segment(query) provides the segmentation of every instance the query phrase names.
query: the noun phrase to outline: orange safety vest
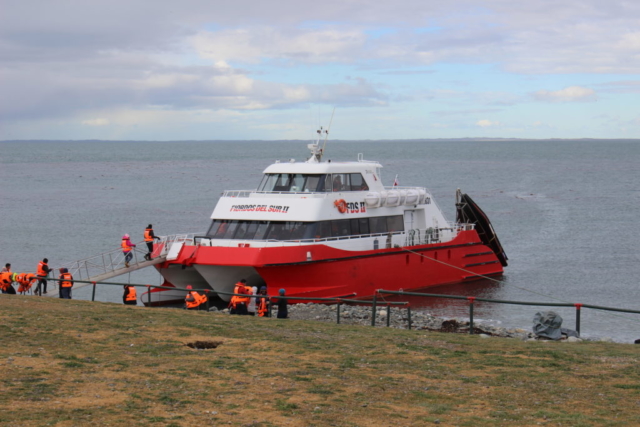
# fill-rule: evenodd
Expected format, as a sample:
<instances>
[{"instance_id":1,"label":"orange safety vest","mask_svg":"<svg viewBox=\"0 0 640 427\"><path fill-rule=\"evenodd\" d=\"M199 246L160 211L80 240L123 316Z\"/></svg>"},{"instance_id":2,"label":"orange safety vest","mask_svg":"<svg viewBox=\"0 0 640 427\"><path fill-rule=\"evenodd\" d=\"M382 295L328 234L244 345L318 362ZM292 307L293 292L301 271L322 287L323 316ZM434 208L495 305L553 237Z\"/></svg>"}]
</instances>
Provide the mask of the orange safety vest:
<instances>
[{"instance_id":1,"label":"orange safety vest","mask_svg":"<svg viewBox=\"0 0 640 427\"><path fill-rule=\"evenodd\" d=\"M12 273L8 272L3 272L1 273L0 274L0 289L6 290L12 282Z\"/></svg>"},{"instance_id":2,"label":"orange safety vest","mask_svg":"<svg viewBox=\"0 0 640 427\"><path fill-rule=\"evenodd\" d=\"M151 242L154 240L152 236L151 235L152 229L150 228L146 228L144 234L144 241L147 242Z\"/></svg>"},{"instance_id":3,"label":"orange safety vest","mask_svg":"<svg viewBox=\"0 0 640 427\"><path fill-rule=\"evenodd\" d=\"M266 296L262 298L260 298L258 305L258 316L261 317L265 317L268 311L267 300Z\"/></svg>"},{"instance_id":4,"label":"orange safety vest","mask_svg":"<svg viewBox=\"0 0 640 427\"><path fill-rule=\"evenodd\" d=\"M188 309L191 308L195 308L206 302L207 298L205 295L201 295L195 291L191 291L188 295L190 295L193 297L194 301L188 301L185 299L186 306Z\"/></svg>"},{"instance_id":5,"label":"orange safety vest","mask_svg":"<svg viewBox=\"0 0 640 427\"><path fill-rule=\"evenodd\" d=\"M129 292L127 295L125 300L128 301L136 301L137 299L136 291L135 287L131 286L128 286Z\"/></svg>"},{"instance_id":6,"label":"orange safety vest","mask_svg":"<svg viewBox=\"0 0 640 427\"><path fill-rule=\"evenodd\" d=\"M63 287L72 287L73 285L73 278L71 274L67 272L68 273L62 273L59 278L61 281L60 286Z\"/></svg>"},{"instance_id":7,"label":"orange safety vest","mask_svg":"<svg viewBox=\"0 0 640 427\"><path fill-rule=\"evenodd\" d=\"M38 265L37 268L37 275L42 277L46 277L48 274L48 273L45 269L45 267L49 267L47 266L49 265L41 261Z\"/></svg>"},{"instance_id":8,"label":"orange safety vest","mask_svg":"<svg viewBox=\"0 0 640 427\"><path fill-rule=\"evenodd\" d=\"M124 252L130 252L132 248L132 246L129 246L128 241L128 239L122 239L122 243L121 244L123 251Z\"/></svg>"}]
</instances>

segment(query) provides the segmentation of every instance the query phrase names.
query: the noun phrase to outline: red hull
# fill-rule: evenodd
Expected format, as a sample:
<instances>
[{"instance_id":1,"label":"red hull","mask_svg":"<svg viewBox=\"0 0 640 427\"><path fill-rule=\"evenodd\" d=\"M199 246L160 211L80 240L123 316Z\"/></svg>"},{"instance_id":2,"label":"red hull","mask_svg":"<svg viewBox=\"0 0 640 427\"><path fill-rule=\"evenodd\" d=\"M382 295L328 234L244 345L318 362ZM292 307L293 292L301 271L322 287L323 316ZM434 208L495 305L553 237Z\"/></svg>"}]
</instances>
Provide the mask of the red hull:
<instances>
[{"instance_id":1,"label":"red hull","mask_svg":"<svg viewBox=\"0 0 640 427\"><path fill-rule=\"evenodd\" d=\"M250 247L229 247L185 246L176 260L158 266L160 271L172 264L180 264L184 266L219 266L252 267L266 283L269 295L277 295L279 289L285 289L287 296L325 298L356 294L358 298L371 297L377 289L398 290L416 289L464 281L502 274L504 269L493 251L481 243L476 231L462 231L450 242L426 245L365 251L350 251L333 248L322 244L298 246L258 248ZM233 283L224 283L224 289L233 288ZM223 290L219 285L213 289Z\"/></svg>"}]
</instances>

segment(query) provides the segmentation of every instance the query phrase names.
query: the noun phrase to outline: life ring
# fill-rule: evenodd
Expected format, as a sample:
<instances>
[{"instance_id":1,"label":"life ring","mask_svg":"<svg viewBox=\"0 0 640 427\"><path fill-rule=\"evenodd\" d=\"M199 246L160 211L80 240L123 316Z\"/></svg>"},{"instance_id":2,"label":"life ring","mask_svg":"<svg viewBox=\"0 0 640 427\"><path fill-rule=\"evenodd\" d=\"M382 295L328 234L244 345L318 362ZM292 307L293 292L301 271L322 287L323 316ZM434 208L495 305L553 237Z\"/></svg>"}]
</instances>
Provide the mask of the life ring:
<instances>
[{"instance_id":1,"label":"life ring","mask_svg":"<svg viewBox=\"0 0 640 427\"><path fill-rule=\"evenodd\" d=\"M347 212L347 204L345 200L343 199L339 199L334 202L334 206L337 208L340 213L344 213Z\"/></svg>"}]
</instances>

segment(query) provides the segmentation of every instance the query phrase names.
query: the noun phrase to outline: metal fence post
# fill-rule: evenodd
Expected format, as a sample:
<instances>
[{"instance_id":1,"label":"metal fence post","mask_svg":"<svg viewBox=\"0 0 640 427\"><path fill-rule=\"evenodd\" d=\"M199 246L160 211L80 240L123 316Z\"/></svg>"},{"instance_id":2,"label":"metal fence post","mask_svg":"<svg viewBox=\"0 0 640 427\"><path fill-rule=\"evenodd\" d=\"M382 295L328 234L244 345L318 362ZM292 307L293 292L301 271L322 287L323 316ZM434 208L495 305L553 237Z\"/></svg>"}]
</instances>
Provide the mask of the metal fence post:
<instances>
[{"instance_id":1,"label":"metal fence post","mask_svg":"<svg viewBox=\"0 0 640 427\"><path fill-rule=\"evenodd\" d=\"M580 330L581 312L581 308L583 304L579 303L575 303L577 304L574 304L576 308L576 331L580 336Z\"/></svg>"},{"instance_id":2,"label":"metal fence post","mask_svg":"<svg viewBox=\"0 0 640 427\"><path fill-rule=\"evenodd\" d=\"M408 321L408 329L411 330L412 328L411 308L409 304L407 307Z\"/></svg>"},{"instance_id":3,"label":"metal fence post","mask_svg":"<svg viewBox=\"0 0 640 427\"><path fill-rule=\"evenodd\" d=\"M390 323L391 307L389 303L387 306L387 317L386 326L389 327L390 325Z\"/></svg>"},{"instance_id":4,"label":"metal fence post","mask_svg":"<svg viewBox=\"0 0 640 427\"><path fill-rule=\"evenodd\" d=\"M371 326L375 326L376 316L376 309L377 297L377 293L375 293L373 298L372 309L372 313Z\"/></svg>"},{"instance_id":5,"label":"metal fence post","mask_svg":"<svg viewBox=\"0 0 640 427\"><path fill-rule=\"evenodd\" d=\"M470 310L470 319L469 326L470 324L469 332L470 334L474 334L474 326L473 319L474 303L475 297L467 297L468 300L470 305L469 304Z\"/></svg>"},{"instance_id":6,"label":"metal fence post","mask_svg":"<svg viewBox=\"0 0 640 427\"><path fill-rule=\"evenodd\" d=\"M341 305L340 301L338 301L337 306L337 324L340 324L340 313Z\"/></svg>"},{"instance_id":7,"label":"metal fence post","mask_svg":"<svg viewBox=\"0 0 640 427\"><path fill-rule=\"evenodd\" d=\"M151 287L150 285L146 285L147 287L148 302L148 306L151 307L151 294L150 296L151 291Z\"/></svg>"},{"instance_id":8,"label":"metal fence post","mask_svg":"<svg viewBox=\"0 0 640 427\"><path fill-rule=\"evenodd\" d=\"M92 298L91 300L92 302L95 301L96 286L96 282L94 281L95 282L91 282L93 286L92 293Z\"/></svg>"},{"instance_id":9,"label":"metal fence post","mask_svg":"<svg viewBox=\"0 0 640 427\"><path fill-rule=\"evenodd\" d=\"M205 295L207 299L206 300L206 311L209 312L210 307L209 298L209 294L208 296L209 290L205 290Z\"/></svg>"}]
</instances>

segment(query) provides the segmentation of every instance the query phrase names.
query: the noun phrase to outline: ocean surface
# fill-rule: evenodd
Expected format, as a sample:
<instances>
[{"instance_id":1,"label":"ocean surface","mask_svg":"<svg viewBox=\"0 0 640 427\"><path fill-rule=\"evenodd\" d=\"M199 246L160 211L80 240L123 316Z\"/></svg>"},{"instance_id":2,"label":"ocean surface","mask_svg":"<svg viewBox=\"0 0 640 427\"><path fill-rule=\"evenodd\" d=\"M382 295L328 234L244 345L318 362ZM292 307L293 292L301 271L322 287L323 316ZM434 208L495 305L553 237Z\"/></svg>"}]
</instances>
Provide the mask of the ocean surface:
<instances>
[{"instance_id":1,"label":"ocean surface","mask_svg":"<svg viewBox=\"0 0 640 427\"><path fill-rule=\"evenodd\" d=\"M503 279L431 288L427 292L472 296L507 300L581 303L640 310L640 268L638 219L640 212L640 141L607 140L497 141L390 141L328 142L325 159L356 160L358 152L383 164L383 181L391 186L397 173L400 185L427 186L449 220L455 220L455 192L458 187L471 196L490 218L510 260ZM0 265L10 262L14 271L34 271L38 261L47 256L52 267L118 248L122 234L129 233L134 241L141 241L144 228L151 222L157 235L206 231L210 216L223 189L253 189L258 185L263 169L277 159L307 158L306 142L52 142L0 142ZM583 309L581 317L582 336L592 338L610 338L620 342L632 342L640 337L640 315L614 313ZM575 309L476 303L474 318L500 326L530 329L535 312L553 309L564 318L563 327L575 329ZM446 317L468 317L468 306L464 301L436 300L421 302L422 310ZM151 268L119 277L120 282L161 284L160 275ZM96 300L121 303L122 289L114 286L97 289ZM74 298L91 299L90 287L74 290Z\"/></svg>"}]
</instances>

